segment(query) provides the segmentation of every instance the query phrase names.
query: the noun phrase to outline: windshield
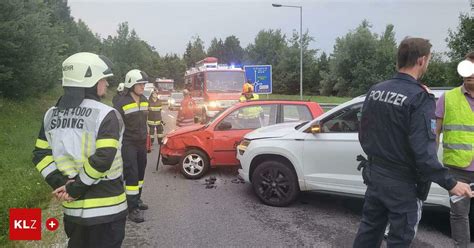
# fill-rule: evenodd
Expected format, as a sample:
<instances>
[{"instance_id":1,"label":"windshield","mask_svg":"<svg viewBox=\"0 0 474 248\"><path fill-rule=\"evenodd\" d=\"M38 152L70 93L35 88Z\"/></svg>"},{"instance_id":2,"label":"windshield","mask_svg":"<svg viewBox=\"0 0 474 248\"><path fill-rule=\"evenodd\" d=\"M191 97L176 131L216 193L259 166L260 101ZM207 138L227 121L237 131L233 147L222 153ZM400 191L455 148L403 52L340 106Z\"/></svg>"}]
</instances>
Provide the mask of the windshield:
<instances>
[{"instance_id":1,"label":"windshield","mask_svg":"<svg viewBox=\"0 0 474 248\"><path fill-rule=\"evenodd\" d=\"M159 90L173 90L173 83L158 83L158 86Z\"/></svg>"},{"instance_id":2,"label":"windshield","mask_svg":"<svg viewBox=\"0 0 474 248\"><path fill-rule=\"evenodd\" d=\"M298 130L299 129L308 123L310 121L307 121L303 122L299 124L296 126L295 125L295 130Z\"/></svg>"},{"instance_id":3,"label":"windshield","mask_svg":"<svg viewBox=\"0 0 474 248\"><path fill-rule=\"evenodd\" d=\"M214 91L240 92L243 84L245 80L243 71L219 71L221 72L215 71L217 72L207 72L207 91Z\"/></svg>"},{"instance_id":4,"label":"windshield","mask_svg":"<svg viewBox=\"0 0 474 248\"><path fill-rule=\"evenodd\" d=\"M218 117L226 110L228 109L222 109L211 118L208 121L205 125L205 127L207 127L217 119L217 117Z\"/></svg>"},{"instance_id":5,"label":"windshield","mask_svg":"<svg viewBox=\"0 0 474 248\"><path fill-rule=\"evenodd\" d=\"M182 99L184 97L182 93L173 93L172 92L171 97L177 99Z\"/></svg>"}]
</instances>

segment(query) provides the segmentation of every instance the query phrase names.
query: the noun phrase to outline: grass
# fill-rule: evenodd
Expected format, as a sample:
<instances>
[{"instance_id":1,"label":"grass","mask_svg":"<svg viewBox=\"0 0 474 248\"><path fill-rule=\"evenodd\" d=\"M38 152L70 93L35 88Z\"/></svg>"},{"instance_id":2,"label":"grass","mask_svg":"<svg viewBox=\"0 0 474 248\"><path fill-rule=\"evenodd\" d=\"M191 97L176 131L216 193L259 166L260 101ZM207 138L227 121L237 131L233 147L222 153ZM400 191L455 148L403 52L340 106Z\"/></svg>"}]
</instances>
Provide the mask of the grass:
<instances>
[{"instance_id":1,"label":"grass","mask_svg":"<svg viewBox=\"0 0 474 248\"><path fill-rule=\"evenodd\" d=\"M347 97L340 97L316 96L312 96L304 95L303 98L304 100L308 100L320 103L324 103L339 104L350 100L353 98ZM297 100L301 99L299 95L287 95L272 94L268 95L269 99L284 99ZM266 99L266 95L260 95L261 99Z\"/></svg>"},{"instance_id":2,"label":"grass","mask_svg":"<svg viewBox=\"0 0 474 248\"><path fill-rule=\"evenodd\" d=\"M48 209L47 212L43 211L43 217L55 217L59 215L58 219L62 219L61 209L58 202L51 200L51 193L52 189L46 183L40 174L35 168L32 162L32 154L44 114L49 107L54 105L59 97L62 93L62 89L58 87L46 93L37 97L33 97L16 101L0 98L0 197L0 247L31 247L31 242L27 243L21 242L13 242L9 241L9 208L39 208ZM45 231L49 233L43 236L44 242L55 243L56 237L52 237L51 232ZM109 91L103 102L110 105L114 92Z\"/></svg>"}]
</instances>

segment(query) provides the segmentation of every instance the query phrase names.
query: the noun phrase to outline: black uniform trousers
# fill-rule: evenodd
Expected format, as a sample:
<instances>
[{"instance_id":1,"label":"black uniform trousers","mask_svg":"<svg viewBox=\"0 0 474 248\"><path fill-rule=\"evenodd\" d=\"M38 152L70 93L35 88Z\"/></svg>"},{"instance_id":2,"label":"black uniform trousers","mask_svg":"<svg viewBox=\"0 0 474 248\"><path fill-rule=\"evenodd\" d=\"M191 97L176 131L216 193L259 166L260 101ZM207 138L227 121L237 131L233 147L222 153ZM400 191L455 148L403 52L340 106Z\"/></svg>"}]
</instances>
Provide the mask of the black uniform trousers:
<instances>
[{"instance_id":1,"label":"black uniform trousers","mask_svg":"<svg viewBox=\"0 0 474 248\"><path fill-rule=\"evenodd\" d=\"M422 201L417 198L415 183L407 182L388 176L382 168L373 168L377 165L371 165L367 167L368 186L366 191L361 223L353 245L354 248L363 248L380 247L387 223L390 223L390 227L387 242L387 247L409 247L415 236L418 224L421 218L422 210Z\"/></svg>"},{"instance_id":2,"label":"black uniform trousers","mask_svg":"<svg viewBox=\"0 0 474 248\"><path fill-rule=\"evenodd\" d=\"M163 126L162 124L156 125L150 125L149 123L148 127L149 126L150 133L149 133L151 140L152 145L154 142L154 138L155 130L156 128L156 132L158 135L162 135L163 133ZM158 137L158 142L161 143L162 137Z\"/></svg>"},{"instance_id":3,"label":"black uniform trousers","mask_svg":"<svg viewBox=\"0 0 474 248\"><path fill-rule=\"evenodd\" d=\"M125 236L125 228L126 218L122 218L113 222L100 224L91 226L81 225L71 222L64 220L64 226L67 237L69 238L68 245L69 248L82 248L86 247L91 248L117 248L121 247L123 240Z\"/></svg>"},{"instance_id":4,"label":"black uniform trousers","mask_svg":"<svg viewBox=\"0 0 474 248\"><path fill-rule=\"evenodd\" d=\"M143 182L144 178L147 161L147 155L146 140L141 142L133 141L124 141L121 149L122 153L124 168L124 178L127 190L127 186L139 187L138 191L130 193L129 189L126 191L127 195L127 201L128 207L130 211L138 207L138 204L140 200L142 189L142 184L138 182Z\"/></svg>"}]
</instances>

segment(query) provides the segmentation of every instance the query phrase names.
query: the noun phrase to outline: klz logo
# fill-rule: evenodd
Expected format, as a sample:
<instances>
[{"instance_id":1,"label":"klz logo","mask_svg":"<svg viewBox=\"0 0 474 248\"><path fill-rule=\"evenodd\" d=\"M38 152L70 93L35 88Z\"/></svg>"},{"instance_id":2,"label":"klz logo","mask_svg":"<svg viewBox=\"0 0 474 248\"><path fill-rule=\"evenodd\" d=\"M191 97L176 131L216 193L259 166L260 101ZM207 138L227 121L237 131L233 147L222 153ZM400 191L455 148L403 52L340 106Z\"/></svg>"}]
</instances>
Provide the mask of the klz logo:
<instances>
[{"instance_id":1,"label":"klz logo","mask_svg":"<svg viewBox=\"0 0 474 248\"><path fill-rule=\"evenodd\" d=\"M12 208L14 209L10 209L10 240L41 240L41 209L37 208L33 209L25 209L17 208L19 209Z\"/></svg>"}]
</instances>

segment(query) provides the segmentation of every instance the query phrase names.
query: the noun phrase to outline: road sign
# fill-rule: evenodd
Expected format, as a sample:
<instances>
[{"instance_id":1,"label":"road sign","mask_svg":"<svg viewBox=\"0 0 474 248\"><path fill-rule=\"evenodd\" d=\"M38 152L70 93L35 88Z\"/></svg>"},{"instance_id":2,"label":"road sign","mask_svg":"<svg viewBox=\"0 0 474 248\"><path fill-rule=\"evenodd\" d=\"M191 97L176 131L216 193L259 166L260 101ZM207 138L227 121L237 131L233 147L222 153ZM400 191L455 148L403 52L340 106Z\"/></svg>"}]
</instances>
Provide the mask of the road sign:
<instances>
[{"instance_id":1,"label":"road sign","mask_svg":"<svg viewBox=\"0 0 474 248\"><path fill-rule=\"evenodd\" d=\"M254 92L258 94L271 94L272 92L272 66L270 65L249 65L244 67L246 78L248 80L249 80L253 83L254 87Z\"/></svg>"}]
</instances>

